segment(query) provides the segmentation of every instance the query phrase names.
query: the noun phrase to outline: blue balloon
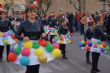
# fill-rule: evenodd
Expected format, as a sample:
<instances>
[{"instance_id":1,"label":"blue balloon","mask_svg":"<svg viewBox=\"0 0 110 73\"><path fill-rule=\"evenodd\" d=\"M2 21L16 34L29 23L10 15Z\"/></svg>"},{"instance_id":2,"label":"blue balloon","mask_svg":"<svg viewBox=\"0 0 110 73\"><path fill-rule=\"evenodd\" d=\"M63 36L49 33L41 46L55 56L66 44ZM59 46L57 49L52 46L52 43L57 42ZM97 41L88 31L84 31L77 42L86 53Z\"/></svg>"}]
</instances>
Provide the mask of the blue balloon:
<instances>
[{"instance_id":1,"label":"blue balloon","mask_svg":"<svg viewBox=\"0 0 110 73\"><path fill-rule=\"evenodd\" d=\"M105 51L105 49L103 47L101 50L101 53L104 53Z\"/></svg>"},{"instance_id":2,"label":"blue balloon","mask_svg":"<svg viewBox=\"0 0 110 73\"><path fill-rule=\"evenodd\" d=\"M92 43L91 43L87 45L90 47L92 47Z\"/></svg>"},{"instance_id":3,"label":"blue balloon","mask_svg":"<svg viewBox=\"0 0 110 73\"><path fill-rule=\"evenodd\" d=\"M79 47L83 47L82 43L79 43Z\"/></svg>"},{"instance_id":4,"label":"blue balloon","mask_svg":"<svg viewBox=\"0 0 110 73\"><path fill-rule=\"evenodd\" d=\"M14 52L14 49L12 48L10 48L10 52Z\"/></svg>"},{"instance_id":5,"label":"blue balloon","mask_svg":"<svg viewBox=\"0 0 110 73\"><path fill-rule=\"evenodd\" d=\"M24 66L25 66L29 65L30 61L28 57L24 56L20 59L20 64Z\"/></svg>"}]
</instances>

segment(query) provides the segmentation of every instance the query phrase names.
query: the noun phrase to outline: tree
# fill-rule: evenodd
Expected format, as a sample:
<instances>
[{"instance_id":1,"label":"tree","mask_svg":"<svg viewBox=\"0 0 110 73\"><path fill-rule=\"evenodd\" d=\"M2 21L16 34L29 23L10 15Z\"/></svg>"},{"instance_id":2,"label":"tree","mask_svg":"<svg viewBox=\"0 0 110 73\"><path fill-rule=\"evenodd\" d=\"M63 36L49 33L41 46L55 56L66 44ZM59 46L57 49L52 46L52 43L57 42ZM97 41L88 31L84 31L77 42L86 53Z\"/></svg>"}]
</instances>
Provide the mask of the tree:
<instances>
[{"instance_id":1,"label":"tree","mask_svg":"<svg viewBox=\"0 0 110 73\"><path fill-rule=\"evenodd\" d=\"M69 0L70 4L72 4L74 8L78 11L83 12L85 12L85 7L86 9L85 3L86 5L86 0Z\"/></svg>"}]
</instances>

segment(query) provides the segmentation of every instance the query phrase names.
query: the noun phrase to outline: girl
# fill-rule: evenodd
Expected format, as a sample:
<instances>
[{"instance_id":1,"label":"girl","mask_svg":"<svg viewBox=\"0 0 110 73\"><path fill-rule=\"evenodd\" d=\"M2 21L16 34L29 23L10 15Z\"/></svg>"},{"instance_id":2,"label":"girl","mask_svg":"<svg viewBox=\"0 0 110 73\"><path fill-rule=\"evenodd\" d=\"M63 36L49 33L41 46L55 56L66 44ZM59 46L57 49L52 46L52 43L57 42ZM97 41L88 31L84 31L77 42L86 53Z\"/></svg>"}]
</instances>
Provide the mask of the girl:
<instances>
[{"instance_id":1,"label":"girl","mask_svg":"<svg viewBox=\"0 0 110 73\"><path fill-rule=\"evenodd\" d=\"M6 11L2 11L1 14L0 27L0 32L3 32L4 33L10 30L11 28L14 32L14 29L11 24L10 20L7 19L7 15ZM0 60L2 63L2 56L4 48L5 47L0 45ZM7 47L7 56L8 56L10 48L10 45L5 46Z\"/></svg>"},{"instance_id":2,"label":"girl","mask_svg":"<svg viewBox=\"0 0 110 73\"><path fill-rule=\"evenodd\" d=\"M58 32L59 36L62 35L66 35L68 32L67 20L66 19L62 19L61 22L61 24L60 24ZM68 59L66 55L66 48L65 50L66 46L65 44L60 44L60 48L62 52L63 56L64 59Z\"/></svg>"},{"instance_id":3,"label":"girl","mask_svg":"<svg viewBox=\"0 0 110 73\"><path fill-rule=\"evenodd\" d=\"M89 40L93 38L93 34L94 22L92 21L90 22L88 22L88 27L85 32L84 37L85 41ZM86 62L87 64L91 64L89 57L90 55L90 51L87 51L86 54Z\"/></svg>"},{"instance_id":4,"label":"girl","mask_svg":"<svg viewBox=\"0 0 110 73\"><path fill-rule=\"evenodd\" d=\"M43 28L42 23L35 19L37 15L36 13L36 9L34 8L29 7L26 9L27 19L23 22L21 23L18 29L17 33L17 37L22 40L29 40L27 39L34 40L39 40L41 36L43 37L47 36L44 34L44 32ZM39 73L39 69L40 65L39 64L37 65L31 65L27 66L27 68L26 73ZM22 32L24 34L24 38L21 37Z\"/></svg>"}]
</instances>

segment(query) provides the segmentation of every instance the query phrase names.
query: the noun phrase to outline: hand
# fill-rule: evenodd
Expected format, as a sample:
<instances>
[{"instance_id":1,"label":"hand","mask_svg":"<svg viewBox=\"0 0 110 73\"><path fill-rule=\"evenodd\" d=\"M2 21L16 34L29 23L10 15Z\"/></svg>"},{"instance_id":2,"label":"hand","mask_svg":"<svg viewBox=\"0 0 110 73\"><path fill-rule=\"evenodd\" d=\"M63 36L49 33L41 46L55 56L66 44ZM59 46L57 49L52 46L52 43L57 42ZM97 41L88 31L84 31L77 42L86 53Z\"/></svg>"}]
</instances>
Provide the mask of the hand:
<instances>
[{"instance_id":1,"label":"hand","mask_svg":"<svg viewBox=\"0 0 110 73\"><path fill-rule=\"evenodd\" d=\"M45 33L42 33L42 36L43 38L47 36L46 35Z\"/></svg>"},{"instance_id":2,"label":"hand","mask_svg":"<svg viewBox=\"0 0 110 73\"><path fill-rule=\"evenodd\" d=\"M30 40L29 37L27 37L27 36L22 39L25 41L29 41Z\"/></svg>"}]
</instances>

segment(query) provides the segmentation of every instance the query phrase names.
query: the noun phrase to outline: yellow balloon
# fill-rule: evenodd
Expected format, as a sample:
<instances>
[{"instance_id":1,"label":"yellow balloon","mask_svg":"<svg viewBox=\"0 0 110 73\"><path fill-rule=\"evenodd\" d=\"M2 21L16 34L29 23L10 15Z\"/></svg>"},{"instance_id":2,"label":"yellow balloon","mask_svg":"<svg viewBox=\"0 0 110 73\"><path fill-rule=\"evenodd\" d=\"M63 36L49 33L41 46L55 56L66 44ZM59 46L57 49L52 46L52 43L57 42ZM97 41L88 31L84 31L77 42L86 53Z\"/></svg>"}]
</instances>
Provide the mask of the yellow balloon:
<instances>
[{"instance_id":1,"label":"yellow balloon","mask_svg":"<svg viewBox=\"0 0 110 73\"><path fill-rule=\"evenodd\" d=\"M45 55L40 55L42 56L38 56L38 61L42 64L48 63L47 62L47 56Z\"/></svg>"},{"instance_id":2,"label":"yellow balloon","mask_svg":"<svg viewBox=\"0 0 110 73\"><path fill-rule=\"evenodd\" d=\"M73 44L73 41L72 40L68 40L69 45L70 44Z\"/></svg>"},{"instance_id":3,"label":"yellow balloon","mask_svg":"<svg viewBox=\"0 0 110 73\"><path fill-rule=\"evenodd\" d=\"M53 57L57 58L61 57L61 51L58 49L54 49L52 53L50 53L54 56Z\"/></svg>"},{"instance_id":4,"label":"yellow balloon","mask_svg":"<svg viewBox=\"0 0 110 73\"><path fill-rule=\"evenodd\" d=\"M0 37L4 36L3 35L2 31L1 33L0 31Z\"/></svg>"},{"instance_id":5,"label":"yellow balloon","mask_svg":"<svg viewBox=\"0 0 110 73\"><path fill-rule=\"evenodd\" d=\"M57 35L57 32L54 32L54 35Z\"/></svg>"},{"instance_id":6,"label":"yellow balloon","mask_svg":"<svg viewBox=\"0 0 110 73\"><path fill-rule=\"evenodd\" d=\"M99 48L103 48L103 45L101 44L100 43Z\"/></svg>"},{"instance_id":7,"label":"yellow balloon","mask_svg":"<svg viewBox=\"0 0 110 73\"><path fill-rule=\"evenodd\" d=\"M60 41L60 44L63 44L63 41Z\"/></svg>"},{"instance_id":8,"label":"yellow balloon","mask_svg":"<svg viewBox=\"0 0 110 73\"><path fill-rule=\"evenodd\" d=\"M35 52L36 57L37 56L40 56L44 54L44 51L43 50L39 48L40 49L36 49Z\"/></svg>"},{"instance_id":9,"label":"yellow balloon","mask_svg":"<svg viewBox=\"0 0 110 73\"><path fill-rule=\"evenodd\" d=\"M25 43L24 41L23 47L26 48L30 48L31 50L32 46L32 42L30 41L26 41Z\"/></svg>"}]
</instances>

